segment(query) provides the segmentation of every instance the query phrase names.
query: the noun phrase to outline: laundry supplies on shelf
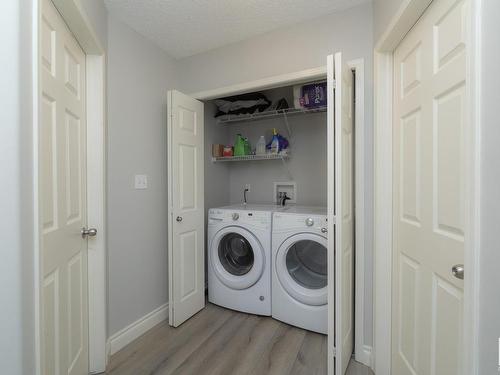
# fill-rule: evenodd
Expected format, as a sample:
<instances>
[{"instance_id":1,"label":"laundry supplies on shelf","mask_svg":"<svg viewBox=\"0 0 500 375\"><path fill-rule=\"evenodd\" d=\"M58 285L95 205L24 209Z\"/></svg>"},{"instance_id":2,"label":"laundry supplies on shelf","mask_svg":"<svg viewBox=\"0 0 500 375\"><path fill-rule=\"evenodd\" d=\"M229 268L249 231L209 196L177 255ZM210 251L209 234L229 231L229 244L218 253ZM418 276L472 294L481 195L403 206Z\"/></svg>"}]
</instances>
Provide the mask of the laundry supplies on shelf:
<instances>
[{"instance_id":1,"label":"laundry supplies on shelf","mask_svg":"<svg viewBox=\"0 0 500 375\"><path fill-rule=\"evenodd\" d=\"M237 134L236 137L234 145L234 156L239 156L250 155L251 153L251 147L249 142L247 138L243 137L241 134Z\"/></svg>"},{"instance_id":2,"label":"laundry supplies on shelf","mask_svg":"<svg viewBox=\"0 0 500 375\"><path fill-rule=\"evenodd\" d=\"M269 152L275 154L279 153L288 148L289 144L288 140L284 137L278 133L276 129L273 129L273 136L271 141L266 147Z\"/></svg>"},{"instance_id":3,"label":"laundry supplies on shelf","mask_svg":"<svg viewBox=\"0 0 500 375\"><path fill-rule=\"evenodd\" d=\"M278 134L276 130L277 129L273 129L273 136L270 145L270 152L274 154L277 154L279 151L279 141Z\"/></svg>"},{"instance_id":4,"label":"laundry supplies on shelf","mask_svg":"<svg viewBox=\"0 0 500 375\"><path fill-rule=\"evenodd\" d=\"M264 136L260 136L260 137L256 144L256 155L264 155L266 152L266 143L265 138Z\"/></svg>"},{"instance_id":5,"label":"laundry supplies on shelf","mask_svg":"<svg viewBox=\"0 0 500 375\"><path fill-rule=\"evenodd\" d=\"M294 101L294 107L297 109L305 108L308 109L317 109L326 107L327 103L327 85L326 81L322 82L310 83L302 85L296 85L293 87Z\"/></svg>"},{"instance_id":6,"label":"laundry supplies on shelf","mask_svg":"<svg viewBox=\"0 0 500 375\"><path fill-rule=\"evenodd\" d=\"M232 157L233 155L233 147L231 146L225 146L223 149L223 157Z\"/></svg>"}]
</instances>

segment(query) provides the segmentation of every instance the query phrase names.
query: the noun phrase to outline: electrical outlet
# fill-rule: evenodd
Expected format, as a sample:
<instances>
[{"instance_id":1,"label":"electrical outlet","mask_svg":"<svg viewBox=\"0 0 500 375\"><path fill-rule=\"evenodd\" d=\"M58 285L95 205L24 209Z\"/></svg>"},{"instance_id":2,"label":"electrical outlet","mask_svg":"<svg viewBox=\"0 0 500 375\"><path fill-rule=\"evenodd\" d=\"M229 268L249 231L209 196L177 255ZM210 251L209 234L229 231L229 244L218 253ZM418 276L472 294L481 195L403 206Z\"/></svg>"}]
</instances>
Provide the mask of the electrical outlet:
<instances>
[{"instance_id":1,"label":"electrical outlet","mask_svg":"<svg viewBox=\"0 0 500 375\"><path fill-rule=\"evenodd\" d=\"M135 175L135 185L134 183L135 189L147 189L148 187L148 176L146 175Z\"/></svg>"},{"instance_id":2,"label":"electrical outlet","mask_svg":"<svg viewBox=\"0 0 500 375\"><path fill-rule=\"evenodd\" d=\"M251 190L251 185L249 184L245 184L245 188L249 193Z\"/></svg>"}]
</instances>

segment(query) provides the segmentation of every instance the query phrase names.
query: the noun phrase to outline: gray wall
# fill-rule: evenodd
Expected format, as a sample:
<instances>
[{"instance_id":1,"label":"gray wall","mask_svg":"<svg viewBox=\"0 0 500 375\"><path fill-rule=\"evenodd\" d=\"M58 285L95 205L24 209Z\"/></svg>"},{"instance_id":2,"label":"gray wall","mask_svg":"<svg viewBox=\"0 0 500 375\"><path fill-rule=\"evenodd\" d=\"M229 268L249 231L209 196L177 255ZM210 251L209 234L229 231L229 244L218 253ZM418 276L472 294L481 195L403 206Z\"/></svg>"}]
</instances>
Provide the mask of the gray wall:
<instances>
[{"instance_id":1,"label":"gray wall","mask_svg":"<svg viewBox=\"0 0 500 375\"><path fill-rule=\"evenodd\" d=\"M374 34L374 38L375 44L383 33L398 10L405 0L373 0L373 18Z\"/></svg>"},{"instance_id":2,"label":"gray wall","mask_svg":"<svg viewBox=\"0 0 500 375\"><path fill-rule=\"evenodd\" d=\"M500 158L500 126L498 108L500 100L500 74L498 68L500 64L500 30L498 22L500 18L500 3L496 0L484 0L483 4L481 26L482 37L481 92L482 103L481 110L481 195L481 219L480 278L479 328L479 374L494 374L498 372L498 340L500 336L500 274L498 270L500 263L500 250L498 236L500 225L500 200L499 196L500 172L498 165Z\"/></svg>"},{"instance_id":3,"label":"gray wall","mask_svg":"<svg viewBox=\"0 0 500 375\"><path fill-rule=\"evenodd\" d=\"M210 100L204 104L205 108L204 113L205 155L204 173L205 183L205 189L204 194L206 211L210 208L223 206L230 204L229 165L225 163L212 163L211 159L212 153L212 144L222 143L227 137L227 128L217 124L213 116L216 110L215 106Z\"/></svg>"},{"instance_id":4,"label":"gray wall","mask_svg":"<svg viewBox=\"0 0 500 375\"><path fill-rule=\"evenodd\" d=\"M245 41L179 60L179 88L186 93L191 93L216 88L325 65L327 55L341 50L346 60L363 58L365 62L365 216L365 266L366 270L365 299L366 308L365 323L365 344L372 345L373 318L372 314L373 236L373 120L373 42L372 7L370 3L341 12L258 36ZM236 194L234 200L240 199ZM234 184L240 185L242 181Z\"/></svg>"},{"instance_id":5,"label":"gray wall","mask_svg":"<svg viewBox=\"0 0 500 375\"><path fill-rule=\"evenodd\" d=\"M101 44L104 49L107 50L108 35L108 30L107 17L108 19L107 9L104 4L104 1L90 0L78 0L82 8L86 13L95 33Z\"/></svg>"},{"instance_id":6,"label":"gray wall","mask_svg":"<svg viewBox=\"0 0 500 375\"><path fill-rule=\"evenodd\" d=\"M0 169L4 183L0 191L0 225L2 229L2 235L0 271L0 355L1 373L17 375L34 373L35 366L34 283L34 242L33 171L33 112L32 107L34 97L32 75L32 69L37 59L32 56L32 15L35 7L33 1L6 0L1 3L0 21L2 28L0 39L2 50L0 57L0 98L2 105L0 113Z\"/></svg>"},{"instance_id":7,"label":"gray wall","mask_svg":"<svg viewBox=\"0 0 500 375\"><path fill-rule=\"evenodd\" d=\"M107 196L108 202L109 312L108 334L113 334L148 313L167 302L167 135L166 128L167 90L176 86L173 61L166 53L110 15L108 34L108 187ZM134 190L134 174L148 174L149 189L145 190Z\"/></svg>"},{"instance_id":8,"label":"gray wall","mask_svg":"<svg viewBox=\"0 0 500 375\"><path fill-rule=\"evenodd\" d=\"M233 144L236 134L240 133L249 139L253 148L260 135L264 135L268 143L272 137L272 128L276 128L280 134L290 140L290 159L286 162L292 178L288 176L286 168L280 160L237 163L230 163L230 203L241 203L243 199L243 189L247 183L251 183L251 190L247 195L249 203L274 203L273 197L274 182L278 182L291 180L297 183L297 204L312 206L326 206L327 202L326 125L326 113L320 113L301 116L289 117L289 123L293 135L290 139L282 118L254 122L237 126L228 126L228 135L226 143Z\"/></svg>"}]
</instances>

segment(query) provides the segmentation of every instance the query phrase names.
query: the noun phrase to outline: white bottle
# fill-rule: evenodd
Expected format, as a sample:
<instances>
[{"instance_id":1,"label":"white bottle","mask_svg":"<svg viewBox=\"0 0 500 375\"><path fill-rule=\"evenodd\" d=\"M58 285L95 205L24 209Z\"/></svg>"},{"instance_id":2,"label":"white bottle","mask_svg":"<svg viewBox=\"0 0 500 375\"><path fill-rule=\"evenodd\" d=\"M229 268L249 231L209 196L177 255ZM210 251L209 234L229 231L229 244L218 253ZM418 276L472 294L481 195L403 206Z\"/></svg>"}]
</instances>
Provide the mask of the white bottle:
<instances>
[{"instance_id":1,"label":"white bottle","mask_svg":"<svg viewBox=\"0 0 500 375\"><path fill-rule=\"evenodd\" d=\"M261 135L257 143L256 144L256 155L264 155L266 152L266 144L265 137Z\"/></svg>"},{"instance_id":2,"label":"white bottle","mask_svg":"<svg viewBox=\"0 0 500 375\"><path fill-rule=\"evenodd\" d=\"M278 134L276 129L273 129L273 137L271 143L271 148L270 150L271 154L278 154L280 150L279 149L279 141Z\"/></svg>"}]
</instances>

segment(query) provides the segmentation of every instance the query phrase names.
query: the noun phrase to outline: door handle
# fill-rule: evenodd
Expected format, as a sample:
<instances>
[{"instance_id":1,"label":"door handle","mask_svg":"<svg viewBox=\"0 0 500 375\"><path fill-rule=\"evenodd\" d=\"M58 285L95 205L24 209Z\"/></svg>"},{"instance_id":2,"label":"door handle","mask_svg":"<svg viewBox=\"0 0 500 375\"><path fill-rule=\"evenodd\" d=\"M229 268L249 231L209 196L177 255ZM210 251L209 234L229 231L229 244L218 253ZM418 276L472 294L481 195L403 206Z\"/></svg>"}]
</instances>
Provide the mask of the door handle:
<instances>
[{"instance_id":1,"label":"door handle","mask_svg":"<svg viewBox=\"0 0 500 375\"><path fill-rule=\"evenodd\" d=\"M177 215L176 220L177 222L181 222L183 219L182 217L178 216Z\"/></svg>"},{"instance_id":2,"label":"door handle","mask_svg":"<svg viewBox=\"0 0 500 375\"><path fill-rule=\"evenodd\" d=\"M461 280L465 279L464 278L464 266L463 264L459 264L452 267L452 272L453 276Z\"/></svg>"},{"instance_id":3,"label":"door handle","mask_svg":"<svg viewBox=\"0 0 500 375\"><path fill-rule=\"evenodd\" d=\"M95 228L87 228L83 227L81 231L82 238L91 237L95 237L97 234L97 229Z\"/></svg>"}]
</instances>

